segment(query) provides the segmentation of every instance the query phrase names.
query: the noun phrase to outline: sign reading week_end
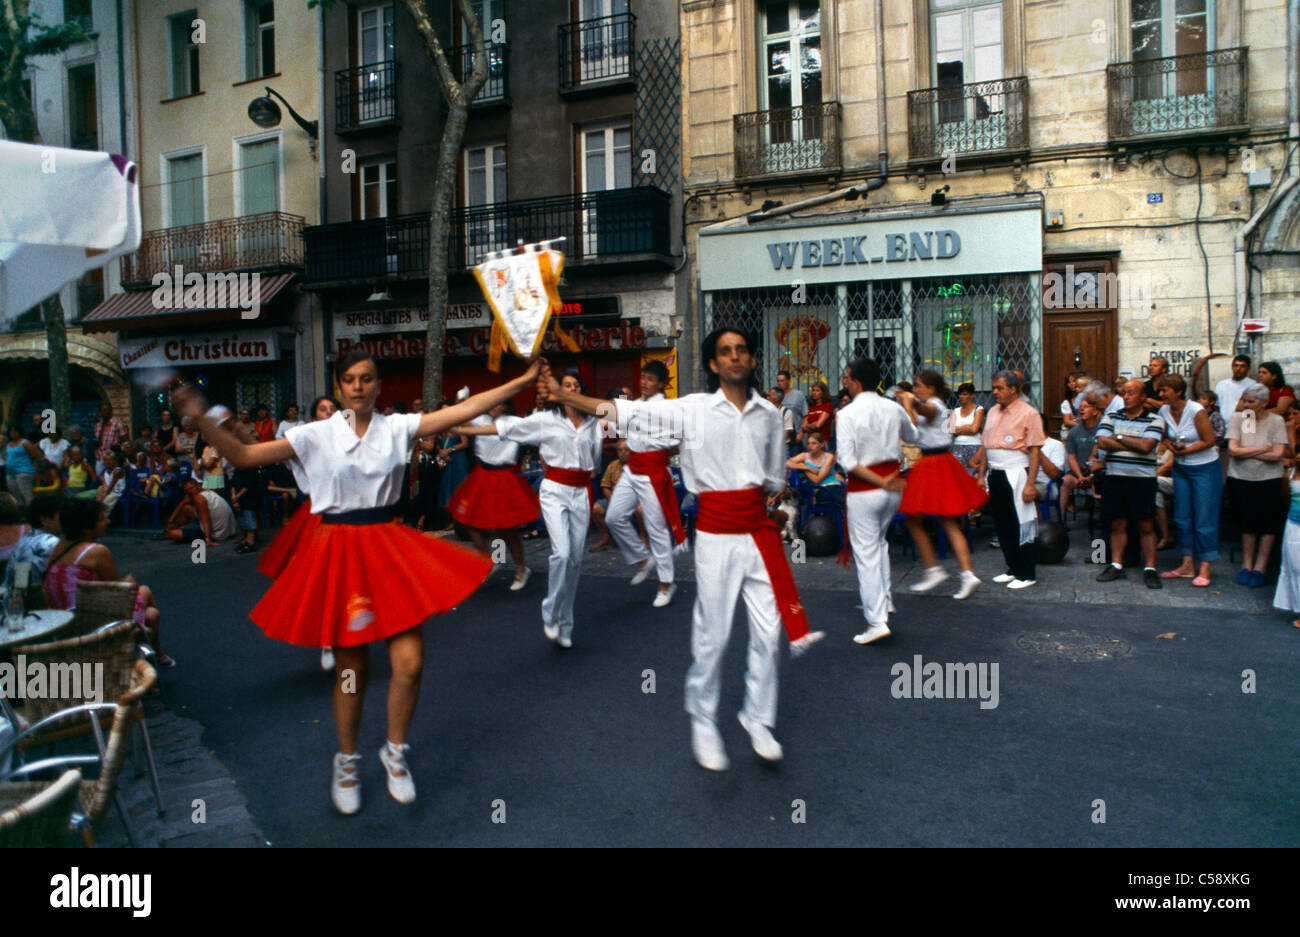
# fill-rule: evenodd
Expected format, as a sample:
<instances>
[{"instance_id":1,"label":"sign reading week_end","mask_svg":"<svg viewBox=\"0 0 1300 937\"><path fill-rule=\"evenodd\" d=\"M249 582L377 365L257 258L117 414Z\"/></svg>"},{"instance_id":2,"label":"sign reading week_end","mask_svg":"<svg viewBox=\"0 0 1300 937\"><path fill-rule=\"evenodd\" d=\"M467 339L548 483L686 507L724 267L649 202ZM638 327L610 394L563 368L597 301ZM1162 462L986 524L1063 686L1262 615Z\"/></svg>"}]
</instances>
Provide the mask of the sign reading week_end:
<instances>
[{"instance_id":1,"label":"sign reading week_end","mask_svg":"<svg viewBox=\"0 0 1300 937\"><path fill-rule=\"evenodd\" d=\"M701 290L707 291L743 288L790 286L795 280L817 283L1041 271L1042 259L1042 206L1035 205L975 213L920 214L863 221L860 217L827 224L791 225L753 229L730 222L701 230L699 252Z\"/></svg>"}]
</instances>

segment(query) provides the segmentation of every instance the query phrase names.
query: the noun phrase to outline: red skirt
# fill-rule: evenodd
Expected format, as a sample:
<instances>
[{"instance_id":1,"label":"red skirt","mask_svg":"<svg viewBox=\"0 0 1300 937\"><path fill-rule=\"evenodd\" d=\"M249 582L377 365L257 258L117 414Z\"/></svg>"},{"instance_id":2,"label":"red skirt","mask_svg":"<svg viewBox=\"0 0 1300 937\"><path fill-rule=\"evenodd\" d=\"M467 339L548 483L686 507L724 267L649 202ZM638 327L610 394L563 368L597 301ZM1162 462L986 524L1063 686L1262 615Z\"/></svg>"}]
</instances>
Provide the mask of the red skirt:
<instances>
[{"instance_id":1,"label":"red skirt","mask_svg":"<svg viewBox=\"0 0 1300 937\"><path fill-rule=\"evenodd\" d=\"M935 515L941 517L959 517L984 505L988 495L950 452L929 455L924 455L912 467L906 477L906 483L899 511L907 515Z\"/></svg>"},{"instance_id":2,"label":"red skirt","mask_svg":"<svg viewBox=\"0 0 1300 937\"><path fill-rule=\"evenodd\" d=\"M289 519L286 524L262 553L257 566L258 571L269 578L277 578L288 565L293 555L310 534L321 524L320 516L311 513L311 501L307 498Z\"/></svg>"},{"instance_id":3,"label":"red skirt","mask_svg":"<svg viewBox=\"0 0 1300 937\"><path fill-rule=\"evenodd\" d=\"M287 566L249 616L272 638L307 647L348 647L380 640L407 630L463 602L486 578L494 566L488 556L413 530L396 522L366 525L316 523L315 530L303 538Z\"/></svg>"},{"instance_id":4,"label":"red skirt","mask_svg":"<svg viewBox=\"0 0 1300 937\"><path fill-rule=\"evenodd\" d=\"M455 520L466 526L482 530L510 530L536 521L540 516L539 496L521 475L517 468L487 469L478 464L455 491L447 506Z\"/></svg>"}]
</instances>

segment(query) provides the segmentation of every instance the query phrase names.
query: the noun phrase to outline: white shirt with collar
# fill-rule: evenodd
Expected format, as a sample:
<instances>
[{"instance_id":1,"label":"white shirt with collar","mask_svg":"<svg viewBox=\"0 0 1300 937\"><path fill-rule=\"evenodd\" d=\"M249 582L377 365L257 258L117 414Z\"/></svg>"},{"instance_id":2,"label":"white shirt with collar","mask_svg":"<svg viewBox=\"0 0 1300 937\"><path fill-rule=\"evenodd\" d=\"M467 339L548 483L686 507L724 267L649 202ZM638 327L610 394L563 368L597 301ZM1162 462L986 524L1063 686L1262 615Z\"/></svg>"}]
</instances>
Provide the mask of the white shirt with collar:
<instances>
[{"instance_id":1,"label":"white shirt with collar","mask_svg":"<svg viewBox=\"0 0 1300 937\"><path fill-rule=\"evenodd\" d=\"M784 437L780 412L768 401L752 390L743 410L736 409L720 389L713 393L698 393L670 400L635 401L615 400L620 433L681 441L681 464L684 484L690 492L737 490L756 487L772 492L783 490L786 481Z\"/></svg>"},{"instance_id":2,"label":"white shirt with collar","mask_svg":"<svg viewBox=\"0 0 1300 937\"><path fill-rule=\"evenodd\" d=\"M479 461L491 465L517 465L519 460L519 445L515 442L505 439L500 435L482 435L474 437L474 452ZM482 414L470 421L469 425L475 426L496 424L499 430L518 422L520 418L503 414L494 420L486 414Z\"/></svg>"},{"instance_id":3,"label":"white shirt with collar","mask_svg":"<svg viewBox=\"0 0 1300 937\"><path fill-rule=\"evenodd\" d=\"M649 436L630 430L627 437L628 448L634 452L646 452L670 449L679 444L679 440L670 436ZM666 400L664 393L659 393L649 398L643 398L642 402L653 402Z\"/></svg>"},{"instance_id":4,"label":"white shirt with collar","mask_svg":"<svg viewBox=\"0 0 1300 937\"><path fill-rule=\"evenodd\" d=\"M339 410L328 419L290 428L284 437L292 446L306 476L306 489L311 493L313 513L340 512L387 506L398 502L408 455L423 414L406 414L387 416L375 411L364 436L360 438Z\"/></svg>"},{"instance_id":5,"label":"white shirt with collar","mask_svg":"<svg viewBox=\"0 0 1300 937\"><path fill-rule=\"evenodd\" d=\"M542 460L549 467L593 472L599 466L603 442L599 420L589 415L578 427L567 417L562 409L548 410L502 425L498 420L499 438L519 444L537 446Z\"/></svg>"},{"instance_id":6,"label":"white shirt with collar","mask_svg":"<svg viewBox=\"0 0 1300 937\"><path fill-rule=\"evenodd\" d=\"M848 472L859 466L868 468L872 465L899 459L901 454L900 443L904 441L915 443L918 437L916 428L901 405L872 391L863 391L837 413L837 461Z\"/></svg>"}]
</instances>

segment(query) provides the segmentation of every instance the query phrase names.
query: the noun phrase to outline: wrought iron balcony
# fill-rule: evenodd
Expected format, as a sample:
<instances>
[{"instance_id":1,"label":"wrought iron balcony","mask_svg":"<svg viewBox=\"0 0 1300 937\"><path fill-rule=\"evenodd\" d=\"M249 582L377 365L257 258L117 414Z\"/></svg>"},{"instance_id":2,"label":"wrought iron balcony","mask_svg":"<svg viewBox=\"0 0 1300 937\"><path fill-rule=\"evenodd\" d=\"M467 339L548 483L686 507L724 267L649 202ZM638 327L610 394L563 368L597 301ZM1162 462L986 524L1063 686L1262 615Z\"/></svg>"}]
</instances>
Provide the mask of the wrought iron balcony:
<instances>
[{"instance_id":1,"label":"wrought iron balcony","mask_svg":"<svg viewBox=\"0 0 1300 937\"><path fill-rule=\"evenodd\" d=\"M819 104L739 114L734 116L735 154L735 176L739 179L788 174L837 172L841 166L840 139L840 104L836 100Z\"/></svg>"},{"instance_id":2,"label":"wrought iron balcony","mask_svg":"<svg viewBox=\"0 0 1300 937\"><path fill-rule=\"evenodd\" d=\"M398 62L390 61L336 71L335 94L335 133L345 133L394 124L399 120L398 101Z\"/></svg>"},{"instance_id":3,"label":"wrought iron balcony","mask_svg":"<svg viewBox=\"0 0 1300 937\"><path fill-rule=\"evenodd\" d=\"M1028 149L1028 79L1023 76L992 81L935 87L908 92L909 155L913 160L940 159L947 155L993 154Z\"/></svg>"},{"instance_id":4,"label":"wrought iron balcony","mask_svg":"<svg viewBox=\"0 0 1300 937\"><path fill-rule=\"evenodd\" d=\"M303 262L302 233L305 218L277 211L242 217L144 232L140 247L135 253L123 258L123 284L146 284L159 272L171 273L178 264L186 272L214 272L282 266L301 266Z\"/></svg>"},{"instance_id":5,"label":"wrought iron balcony","mask_svg":"<svg viewBox=\"0 0 1300 937\"><path fill-rule=\"evenodd\" d=\"M634 188L515 201L452 210L449 249L449 269L464 269L481 262L489 252L513 247L521 240L528 242L565 236L566 266L612 260L645 260L644 254L669 258L671 226L669 193L650 187ZM429 213L420 213L380 219L313 226L303 229L306 252L305 282L375 281L427 277L429 250Z\"/></svg>"},{"instance_id":6,"label":"wrought iron balcony","mask_svg":"<svg viewBox=\"0 0 1300 937\"><path fill-rule=\"evenodd\" d=\"M473 101L472 106L507 103L509 94L508 79L508 66L509 42L497 44L488 43L486 47L488 71L488 76L483 86ZM451 49L453 69L463 83L469 80L475 61L474 46L470 44Z\"/></svg>"},{"instance_id":7,"label":"wrought iron balcony","mask_svg":"<svg viewBox=\"0 0 1300 937\"><path fill-rule=\"evenodd\" d=\"M1179 135L1203 135L1206 131L1246 129L1247 123L1247 47L1134 61L1107 66L1109 108L1108 121L1109 136L1112 141Z\"/></svg>"},{"instance_id":8,"label":"wrought iron balcony","mask_svg":"<svg viewBox=\"0 0 1300 937\"><path fill-rule=\"evenodd\" d=\"M630 12L565 24L559 27L559 85L561 92L571 91L592 85L628 81L635 77L635 17Z\"/></svg>"}]
</instances>

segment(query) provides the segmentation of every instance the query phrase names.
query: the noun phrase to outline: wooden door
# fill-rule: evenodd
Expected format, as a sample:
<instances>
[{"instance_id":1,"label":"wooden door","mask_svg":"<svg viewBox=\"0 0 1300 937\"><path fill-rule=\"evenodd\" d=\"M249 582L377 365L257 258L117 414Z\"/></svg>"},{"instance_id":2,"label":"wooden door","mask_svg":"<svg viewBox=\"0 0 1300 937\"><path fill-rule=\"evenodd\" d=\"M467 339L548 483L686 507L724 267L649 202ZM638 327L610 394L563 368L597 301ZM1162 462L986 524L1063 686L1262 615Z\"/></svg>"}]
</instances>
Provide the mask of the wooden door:
<instances>
[{"instance_id":1,"label":"wooden door","mask_svg":"<svg viewBox=\"0 0 1300 937\"><path fill-rule=\"evenodd\" d=\"M1115 257L1061 258L1044 265L1043 342L1044 366L1044 410L1049 417L1051 432L1059 437L1062 420L1060 405L1066 394L1065 380L1072 372L1082 371L1107 383L1113 382L1118 370L1115 273Z\"/></svg>"}]
</instances>

